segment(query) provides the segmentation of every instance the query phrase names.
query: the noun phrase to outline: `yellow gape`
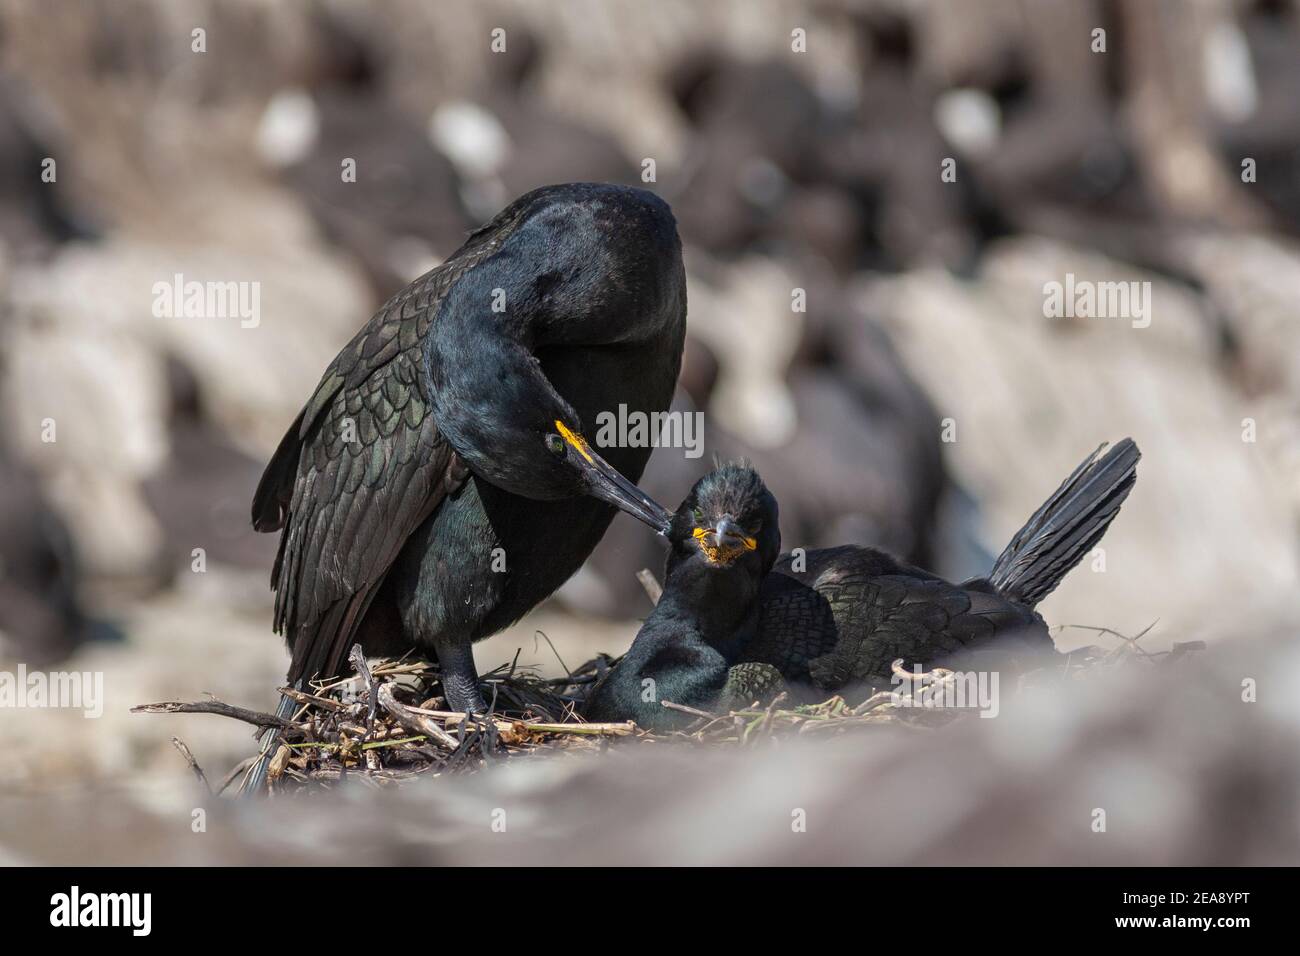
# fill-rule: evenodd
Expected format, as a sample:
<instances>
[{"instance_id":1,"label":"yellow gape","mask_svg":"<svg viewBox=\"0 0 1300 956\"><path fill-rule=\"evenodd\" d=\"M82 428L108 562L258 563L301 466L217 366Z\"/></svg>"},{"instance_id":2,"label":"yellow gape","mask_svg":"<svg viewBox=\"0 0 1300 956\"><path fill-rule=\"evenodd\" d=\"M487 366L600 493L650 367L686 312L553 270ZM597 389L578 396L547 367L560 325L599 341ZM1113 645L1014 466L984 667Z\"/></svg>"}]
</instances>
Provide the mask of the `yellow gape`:
<instances>
[{"instance_id":1,"label":"yellow gape","mask_svg":"<svg viewBox=\"0 0 1300 956\"><path fill-rule=\"evenodd\" d=\"M586 441L582 436L569 428L561 420L556 420L555 425L562 438L571 446L581 454L588 463L594 463Z\"/></svg>"},{"instance_id":2,"label":"yellow gape","mask_svg":"<svg viewBox=\"0 0 1300 956\"><path fill-rule=\"evenodd\" d=\"M738 545L711 544L705 539L714 532L710 529L695 527L692 533L706 557L712 564L727 564L744 552L755 550L757 546L756 538L751 537L744 537Z\"/></svg>"}]
</instances>

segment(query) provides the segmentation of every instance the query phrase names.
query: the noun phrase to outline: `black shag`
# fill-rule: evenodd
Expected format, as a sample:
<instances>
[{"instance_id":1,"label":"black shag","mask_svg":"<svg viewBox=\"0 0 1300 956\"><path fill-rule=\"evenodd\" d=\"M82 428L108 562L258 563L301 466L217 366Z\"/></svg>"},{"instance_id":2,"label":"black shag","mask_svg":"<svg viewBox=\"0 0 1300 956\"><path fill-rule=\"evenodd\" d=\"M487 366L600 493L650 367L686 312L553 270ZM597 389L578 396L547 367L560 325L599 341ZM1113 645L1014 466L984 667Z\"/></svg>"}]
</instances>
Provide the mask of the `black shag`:
<instances>
[{"instance_id":1,"label":"black shag","mask_svg":"<svg viewBox=\"0 0 1300 956\"><path fill-rule=\"evenodd\" d=\"M1034 608L1100 540L1134 484L1140 451L1126 438L1103 455L1100 448L1087 458L1014 536L987 576L955 584L870 547L844 546L779 557L778 504L754 469L728 464L699 480L673 517L663 595L626 655L593 692L586 713L593 720L633 719L646 728L668 729L682 724L682 714L663 708L664 700L696 708L721 709L746 704L789 682L827 695L847 688L889 684L892 661L921 666L972 664L984 655L998 666L1031 664L1055 653L1047 627Z\"/></svg>"},{"instance_id":2,"label":"black shag","mask_svg":"<svg viewBox=\"0 0 1300 956\"><path fill-rule=\"evenodd\" d=\"M703 415L702 444L727 460L747 460L773 488L781 488L781 522L784 535L810 549L850 542L868 543L925 568L933 556L938 505L947 480L941 453L939 417L921 389L907 374L887 338L873 322L851 309L830 308L810 310L799 352L784 375L797 425L787 441L776 447L764 447L728 430L709 414ZM663 562L661 543L630 522L612 527L583 571L593 583L581 593L584 607L615 617L645 601L635 573ZM674 410L686 415L709 406L720 372L714 352L688 332ZM684 457L683 450L661 448L649 463L638 485L659 501L674 500L710 469L708 459Z\"/></svg>"},{"instance_id":3,"label":"black shag","mask_svg":"<svg viewBox=\"0 0 1300 956\"><path fill-rule=\"evenodd\" d=\"M484 711L470 645L514 622L562 584L585 561L619 507L664 534L671 515L634 487L652 449L611 445L602 458L583 435L602 411L661 412L669 406L682 355L687 300L680 243L668 204L644 190L599 184L569 184L542 188L522 196L475 233L445 262L392 297L333 361L267 467L253 501L253 523L259 531L283 530L272 576L276 592L275 623L291 649L290 684L338 675L355 641L370 655L416 654L438 660L447 705L458 711ZM260 789L262 769L251 773L247 789Z\"/></svg>"},{"instance_id":4,"label":"black shag","mask_svg":"<svg viewBox=\"0 0 1300 956\"><path fill-rule=\"evenodd\" d=\"M584 710L588 719L600 721L634 720L645 729L668 730L682 723L682 714L662 708L663 700L694 707L726 706L723 697L730 697L729 669L745 657L746 646L758 631L761 587L781 552L777 502L751 467L729 464L701 478L673 516L668 538L670 545L661 597L638 633L629 651L595 688Z\"/></svg>"}]
</instances>

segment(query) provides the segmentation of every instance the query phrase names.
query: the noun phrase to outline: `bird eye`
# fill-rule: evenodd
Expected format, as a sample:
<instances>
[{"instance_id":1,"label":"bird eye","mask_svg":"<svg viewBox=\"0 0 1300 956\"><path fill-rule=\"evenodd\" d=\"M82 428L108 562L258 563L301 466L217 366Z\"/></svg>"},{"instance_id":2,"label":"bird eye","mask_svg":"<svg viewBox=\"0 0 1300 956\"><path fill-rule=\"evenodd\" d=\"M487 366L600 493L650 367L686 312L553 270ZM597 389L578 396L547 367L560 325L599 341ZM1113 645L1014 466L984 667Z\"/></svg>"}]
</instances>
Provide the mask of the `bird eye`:
<instances>
[{"instance_id":1,"label":"bird eye","mask_svg":"<svg viewBox=\"0 0 1300 956\"><path fill-rule=\"evenodd\" d=\"M565 453L566 447L566 443L560 435L552 433L547 435L545 440L548 451L557 456L561 456Z\"/></svg>"},{"instance_id":2,"label":"bird eye","mask_svg":"<svg viewBox=\"0 0 1300 956\"><path fill-rule=\"evenodd\" d=\"M763 522L761 519L757 519L748 525L747 532L752 537L756 537L762 530L763 526Z\"/></svg>"},{"instance_id":3,"label":"bird eye","mask_svg":"<svg viewBox=\"0 0 1300 956\"><path fill-rule=\"evenodd\" d=\"M697 524L702 524L704 519L702 508L694 508L692 514L694 519Z\"/></svg>"}]
</instances>

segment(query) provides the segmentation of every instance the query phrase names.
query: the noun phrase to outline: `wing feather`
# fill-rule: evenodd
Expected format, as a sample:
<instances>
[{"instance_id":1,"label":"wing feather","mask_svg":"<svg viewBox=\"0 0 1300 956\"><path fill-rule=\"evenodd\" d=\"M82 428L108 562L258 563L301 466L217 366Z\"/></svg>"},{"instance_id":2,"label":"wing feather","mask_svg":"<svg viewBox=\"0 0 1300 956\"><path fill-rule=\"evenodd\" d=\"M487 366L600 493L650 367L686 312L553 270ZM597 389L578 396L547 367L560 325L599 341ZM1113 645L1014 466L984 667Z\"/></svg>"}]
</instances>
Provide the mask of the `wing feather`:
<instances>
[{"instance_id":1,"label":"wing feather","mask_svg":"<svg viewBox=\"0 0 1300 956\"><path fill-rule=\"evenodd\" d=\"M418 280L388 303L336 357L269 464L254 501L254 524L261 530L284 529L271 583L276 592L275 628L285 636L293 655L289 680L337 674L368 605L405 541L457 484L445 480L455 455L440 435L429 409L419 369L422 340L447 290L464 269L441 268Z\"/></svg>"},{"instance_id":2,"label":"wing feather","mask_svg":"<svg viewBox=\"0 0 1300 956\"><path fill-rule=\"evenodd\" d=\"M337 675L368 606L409 535L469 476L465 467L440 434L429 409L429 396L421 362L423 343L449 290L460 277L496 252L525 213L525 204L516 203L478 231L448 261L395 294L332 361L310 399L277 448L254 495L253 522L258 531L283 531L271 582L276 592L275 625L292 650L289 680Z\"/></svg>"}]
</instances>

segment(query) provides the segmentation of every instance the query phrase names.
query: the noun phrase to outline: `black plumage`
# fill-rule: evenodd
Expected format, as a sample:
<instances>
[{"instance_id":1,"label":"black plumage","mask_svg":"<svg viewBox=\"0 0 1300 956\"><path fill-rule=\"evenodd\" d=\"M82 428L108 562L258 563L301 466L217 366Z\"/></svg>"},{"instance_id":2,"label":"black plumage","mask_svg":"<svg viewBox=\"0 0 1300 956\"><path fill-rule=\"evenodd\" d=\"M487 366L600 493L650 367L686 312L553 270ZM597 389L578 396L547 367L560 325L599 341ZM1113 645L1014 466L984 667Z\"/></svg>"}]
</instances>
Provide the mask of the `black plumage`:
<instances>
[{"instance_id":1,"label":"black plumage","mask_svg":"<svg viewBox=\"0 0 1300 956\"><path fill-rule=\"evenodd\" d=\"M774 676L816 695L889 685L892 661L921 666L1028 666L1055 653L1045 624L1034 608L1102 537L1134 484L1140 451L1126 438L1103 455L1100 449L1087 458L1016 534L987 576L955 584L870 547L847 546L783 555L778 561L777 503L753 469L731 464L700 479L674 516L663 596L624 658L592 694L588 715L601 720L634 719L647 727L675 727L681 715L662 708L662 699L698 708L721 708L747 702L754 689L775 690Z\"/></svg>"},{"instance_id":2,"label":"black plumage","mask_svg":"<svg viewBox=\"0 0 1300 956\"><path fill-rule=\"evenodd\" d=\"M355 640L370 654L414 651L439 660L448 705L458 710L483 710L470 644L512 623L548 595L581 565L612 519L614 504L664 532L669 515L634 488L651 448L608 447L608 463L581 436L603 410L662 411L668 407L680 363L686 311L684 274L674 220L665 202L643 190L597 184L568 184L527 193L476 232L444 263L393 296L337 356L268 464L252 505L256 529L283 532L273 574L276 625L292 648L291 683L336 675Z\"/></svg>"},{"instance_id":3,"label":"black plumage","mask_svg":"<svg viewBox=\"0 0 1300 956\"><path fill-rule=\"evenodd\" d=\"M700 479L672 518L663 593L626 654L593 690L585 709L588 719L602 721L635 720L643 729L674 729L689 718L663 707L662 700L695 707L726 706L735 682L729 682L731 666L745 659L746 649L759 629L760 590L780 551L777 502L752 467L727 464Z\"/></svg>"}]
</instances>

